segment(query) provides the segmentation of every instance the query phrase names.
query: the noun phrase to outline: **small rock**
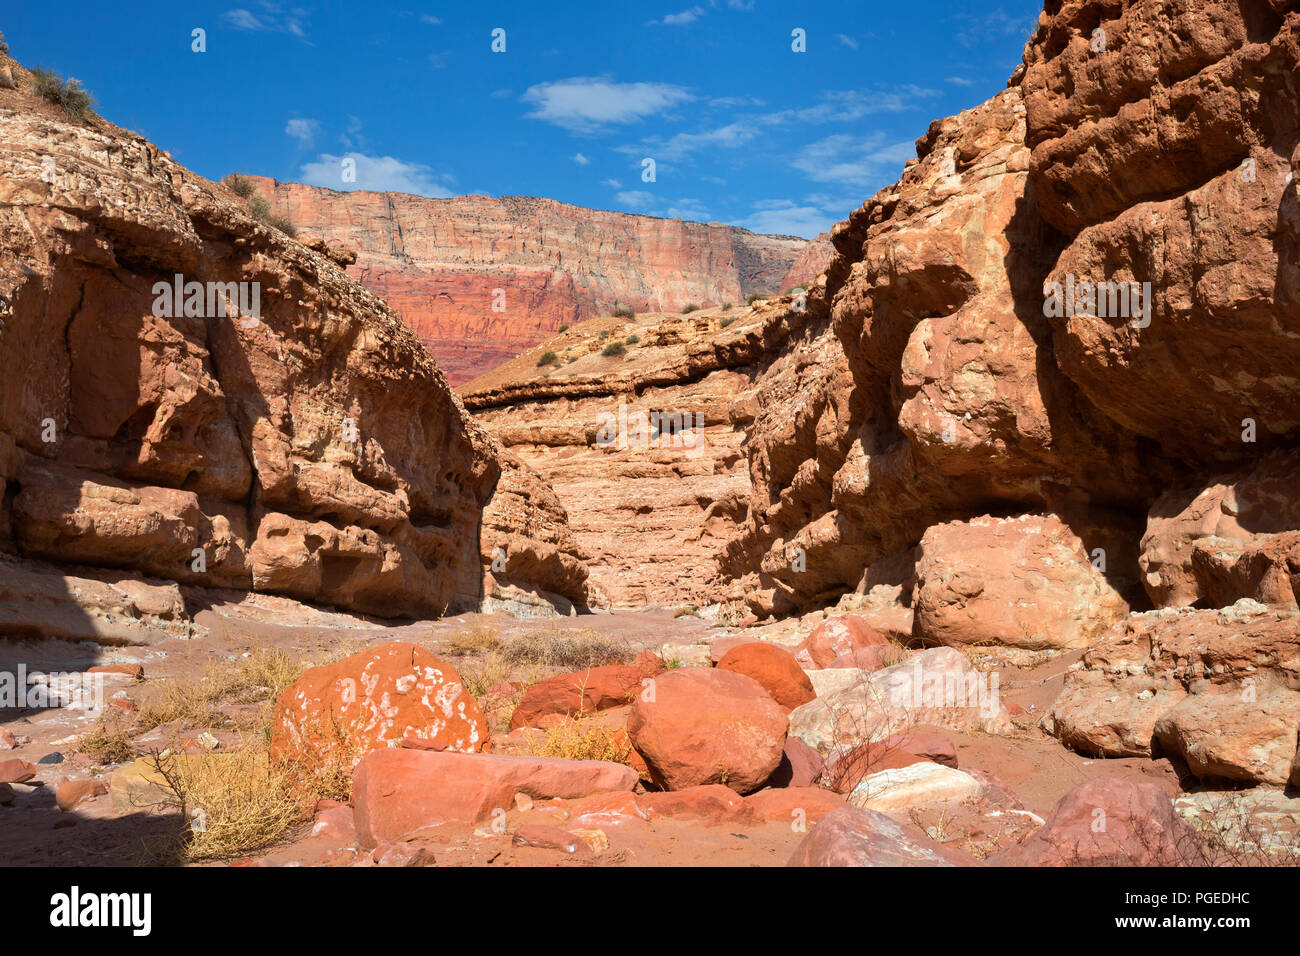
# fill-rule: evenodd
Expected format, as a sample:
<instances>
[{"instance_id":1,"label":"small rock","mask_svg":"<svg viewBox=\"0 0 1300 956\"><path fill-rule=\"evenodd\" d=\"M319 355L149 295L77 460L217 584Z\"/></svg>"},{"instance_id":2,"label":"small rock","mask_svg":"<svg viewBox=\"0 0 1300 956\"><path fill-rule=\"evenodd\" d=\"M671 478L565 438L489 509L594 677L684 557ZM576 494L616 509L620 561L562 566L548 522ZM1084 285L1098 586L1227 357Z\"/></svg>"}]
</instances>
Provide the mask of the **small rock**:
<instances>
[{"instance_id":1,"label":"small rock","mask_svg":"<svg viewBox=\"0 0 1300 956\"><path fill-rule=\"evenodd\" d=\"M558 850L569 855L580 856L587 856L591 854L591 848L579 837L565 830L543 825L525 825L517 829L511 841L516 845Z\"/></svg>"},{"instance_id":2,"label":"small rock","mask_svg":"<svg viewBox=\"0 0 1300 956\"><path fill-rule=\"evenodd\" d=\"M106 794L108 790L104 784L98 781L86 779L76 780L64 778L59 785L56 791L56 803L61 811L69 812L84 801Z\"/></svg>"},{"instance_id":3,"label":"small rock","mask_svg":"<svg viewBox=\"0 0 1300 956\"><path fill-rule=\"evenodd\" d=\"M0 762L0 783L23 783L32 779L36 776L36 768L28 762L15 758Z\"/></svg>"}]
</instances>

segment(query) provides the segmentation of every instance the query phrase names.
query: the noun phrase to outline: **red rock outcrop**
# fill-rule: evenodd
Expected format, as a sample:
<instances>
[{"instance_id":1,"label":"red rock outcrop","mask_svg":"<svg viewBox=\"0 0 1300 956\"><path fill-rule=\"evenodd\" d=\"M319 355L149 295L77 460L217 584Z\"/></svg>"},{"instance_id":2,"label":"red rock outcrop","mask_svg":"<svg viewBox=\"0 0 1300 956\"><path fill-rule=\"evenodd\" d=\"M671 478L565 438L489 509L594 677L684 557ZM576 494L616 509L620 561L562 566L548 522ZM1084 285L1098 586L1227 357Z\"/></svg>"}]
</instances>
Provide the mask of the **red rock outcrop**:
<instances>
[{"instance_id":1,"label":"red rock outcrop","mask_svg":"<svg viewBox=\"0 0 1300 956\"><path fill-rule=\"evenodd\" d=\"M427 615L480 604L486 572L490 586L585 602L585 571L573 553L562 506L467 415L438 368L390 308L340 270L334 260L252 220L235 196L187 171L149 143L93 116L77 120L32 94L29 75L14 63L17 88L0 91L0 458L0 548L31 559L104 568L196 586L254 589L386 616ZM485 557L505 543L511 557L495 572Z\"/></svg>"},{"instance_id":2,"label":"red rock outcrop","mask_svg":"<svg viewBox=\"0 0 1300 956\"><path fill-rule=\"evenodd\" d=\"M559 328L625 307L641 312L743 302L750 293L771 293L817 276L825 264L829 244L790 237L757 235L737 227L586 209L542 198L469 196L435 199L397 193L345 192L249 176L274 209L301 229L357 252L357 262L348 269L367 288L384 298L419 336L453 384L465 383L554 334Z\"/></svg>"},{"instance_id":3,"label":"red rock outcrop","mask_svg":"<svg viewBox=\"0 0 1300 956\"><path fill-rule=\"evenodd\" d=\"M834 253L829 231L819 234L807 243L803 250L799 253L787 274L780 284L779 291L785 293L796 287L807 287L813 283L825 268Z\"/></svg>"}]
</instances>

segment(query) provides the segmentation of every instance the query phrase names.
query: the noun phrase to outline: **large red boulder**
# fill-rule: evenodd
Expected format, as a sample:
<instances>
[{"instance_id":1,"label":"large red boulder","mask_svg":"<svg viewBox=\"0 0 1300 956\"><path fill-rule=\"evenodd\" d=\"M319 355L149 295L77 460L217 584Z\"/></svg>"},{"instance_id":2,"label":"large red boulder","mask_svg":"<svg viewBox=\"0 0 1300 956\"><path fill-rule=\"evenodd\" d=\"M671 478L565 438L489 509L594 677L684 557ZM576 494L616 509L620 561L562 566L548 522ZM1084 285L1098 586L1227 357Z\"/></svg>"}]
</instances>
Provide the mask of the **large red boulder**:
<instances>
[{"instance_id":1,"label":"large red boulder","mask_svg":"<svg viewBox=\"0 0 1300 956\"><path fill-rule=\"evenodd\" d=\"M478 823L513 807L515 794L521 793L538 800L556 798L572 799L615 790L631 791L638 779L635 771L624 765L610 762L443 752L401 749L371 751L357 766L353 776L353 802L359 844L364 848L398 840L418 829L450 823Z\"/></svg>"},{"instance_id":2,"label":"large red boulder","mask_svg":"<svg viewBox=\"0 0 1300 956\"><path fill-rule=\"evenodd\" d=\"M1074 788L1061 799L1045 824L1022 843L996 854L989 862L1001 866L1164 866L1199 865L1207 862L1195 831L1176 815L1170 799L1158 786L1115 777L1093 779Z\"/></svg>"},{"instance_id":3,"label":"large red boulder","mask_svg":"<svg viewBox=\"0 0 1300 956\"><path fill-rule=\"evenodd\" d=\"M804 788L814 786L820 779L825 768L825 760L819 752L797 737L787 736L780 765L767 782L768 787L783 787Z\"/></svg>"},{"instance_id":4,"label":"large red boulder","mask_svg":"<svg viewBox=\"0 0 1300 956\"><path fill-rule=\"evenodd\" d=\"M874 646L885 646L890 643L885 636L864 619L855 615L844 615L823 621L796 650L795 658L805 668L826 668L837 658L856 650Z\"/></svg>"},{"instance_id":5,"label":"large red boulder","mask_svg":"<svg viewBox=\"0 0 1300 956\"><path fill-rule=\"evenodd\" d=\"M789 651L775 644L753 642L734 646L717 664L718 669L733 671L751 677L764 687L776 702L787 710L791 710L815 698L816 694L809 678Z\"/></svg>"},{"instance_id":6,"label":"large red boulder","mask_svg":"<svg viewBox=\"0 0 1300 956\"><path fill-rule=\"evenodd\" d=\"M523 727L540 726L540 721L549 715L576 716L628 705L642 691L642 682L662 669L661 665L640 662L629 665L607 665L559 675L540 681L529 688L513 713L509 726L513 730Z\"/></svg>"},{"instance_id":7,"label":"large red boulder","mask_svg":"<svg viewBox=\"0 0 1300 956\"><path fill-rule=\"evenodd\" d=\"M488 726L473 696L465 691L455 668L420 647L406 642L388 642L331 664L310 668L280 695L272 716L271 753L277 757L316 762L342 753L354 762L366 753L404 738L427 741L429 748L474 754L484 748L489 738Z\"/></svg>"},{"instance_id":8,"label":"large red boulder","mask_svg":"<svg viewBox=\"0 0 1300 956\"><path fill-rule=\"evenodd\" d=\"M819 787L791 787L787 788L767 788L744 798L746 804L752 811L757 819L764 822L781 821L789 823L796 832L804 832L807 825L815 823L833 811L847 806L843 796Z\"/></svg>"},{"instance_id":9,"label":"large red boulder","mask_svg":"<svg viewBox=\"0 0 1300 956\"><path fill-rule=\"evenodd\" d=\"M689 668L663 673L635 700L627 726L632 742L647 763L652 779L663 789L674 790L709 784L724 784L739 793L749 793L763 785L781 762L788 724L787 713L756 680L741 674L719 669Z\"/></svg>"}]
</instances>

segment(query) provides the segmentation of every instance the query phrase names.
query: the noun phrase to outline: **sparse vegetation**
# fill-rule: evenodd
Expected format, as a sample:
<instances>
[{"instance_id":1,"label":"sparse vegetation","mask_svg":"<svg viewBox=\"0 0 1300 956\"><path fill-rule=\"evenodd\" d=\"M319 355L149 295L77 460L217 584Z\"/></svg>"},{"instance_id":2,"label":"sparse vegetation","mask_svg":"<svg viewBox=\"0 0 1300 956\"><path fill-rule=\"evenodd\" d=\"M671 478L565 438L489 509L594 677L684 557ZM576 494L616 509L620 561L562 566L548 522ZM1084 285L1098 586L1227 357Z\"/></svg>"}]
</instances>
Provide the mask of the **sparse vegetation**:
<instances>
[{"instance_id":1,"label":"sparse vegetation","mask_svg":"<svg viewBox=\"0 0 1300 956\"><path fill-rule=\"evenodd\" d=\"M253 196L255 192L255 187L252 181L235 173L231 173L222 180L222 184L236 195L246 200Z\"/></svg>"},{"instance_id":2,"label":"sparse vegetation","mask_svg":"<svg viewBox=\"0 0 1300 956\"><path fill-rule=\"evenodd\" d=\"M602 350L602 355L609 357L616 357L625 354L626 349L622 342L615 342L607 344Z\"/></svg>"},{"instance_id":3,"label":"sparse vegetation","mask_svg":"<svg viewBox=\"0 0 1300 956\"><path fill-rule=\"evenodd\" d=\"M693 605L688 605L677 608L674 613L674 618L679 618L687 616L697 616L698 612L698 608Z\"/></svg>"},{"instance_id":4,"label":"sparse vegetation","mask_svg":"<svg viewBox=\"0 0 1300 956\"><path fill-rule=\"evenodd\" d=\"M597 760L629 764L633 750L627 733L601 724L599 718L591 715L581 715L554 724L545 730L545 737L540 737L526 745L524 752L532 756L561 758L579 760Z\"/></svg>"},{"instance_id":5,"label":"sparse vegetation","mask_svg":"<svg viewBox=\"0 0 1300 956\"><path fill-rule=\"evenodd\" d=\"M626 345L635 345L639 343L641 338L635 333L628 336L624 341Z\"/></svg>"},{"instance_id":6,"label":"sparse vegetation","mask_svg":"<svg viewBox=\"0 0 1300 956\"><path fill-rule=\"evenodd\" d=\"M700 310L700 306L694 303L690 303L682 309L682 314L689 314Z\"/></svg>"},{"instance_id":7,"label":"sparse vegetation","mask_svg":"<svg viewBox=\"0 0 1300 956\"><path fill-rule=\"evenodd\" d=\"M286 218L272 213L270 203L263 197L255 194L248 202L248 212L255 220L278 230L292 238L296 236L296 227Z\"/></svg>"},{"instance_id":8,"label":"sparse vegetation","mask_svg":"<svg viewBox=\"0 0 1300 956\"><path fill-rule=\"evenodd\" d=\"M725 328L736 321L736 317L734 316L724 317L720 322L720 327Z\"/></svg>"},{"instance_id":9,"label":"sparse vegetation","mask_svg":"<svg viewBox=\"0 0 1300 956\"><path fill-rule=\"evenodd\" d=\"M553 351L547 351L540 356L537 362L537 367L541 367L559 364L558 357Z\"/></svg>"},{"instance_id":10,"label":"sparse vegetation","mask_svg":"<svg viewBox=\"0 0 1300 956\"><path fill-rule=\"evenodd\" d=\"M507 642L503 646L503 654L509 664L538 664L572 670L616 663L627 663L634 657L632 650L623 642L592 629L575 630L567 629L556 629L549 631L536 631Z\"/></svg>"},{"instance_id":11,"label":"sparse vegetation","mask_svg":"<svg viewBox=\"0 0 1300 956\"><path fill-rule=\"evenodd\" d=\"M102 718L94 728L77 740L75 747L76 752L85 754L93 759L99 766L106 766L122 763L133 759L135 754L125 730L118 723Z\"/></svg>"},{"instance_id":12,"label":"sparse vegetation","mask_svg":"<svg viewBox=\"0 0 1300 956\"><path fill-rule=\"evenodd\" d=\"M284 836L292 826L308 817L314 803L297 790L287 768L272 763L265 752L247 747L230 752L189 755L152 755L151 766L175 796L169 803L180 811L185 824L174 846L167 849L174 862L181 863L232 858L269 846Z\"/></svg>"},{"instance_id":13,"label":"sparse vegetation","mask_svg":"<svg viewBox=\"0 0 1300 956\"><path fill-rule=\"evenodd\" d=\"M766 298L762 294L756 293L751 293L746 299L746 304L752 306L755 302L764 300Z\"/></svg>"},{"instance_id":14,"label":"sparse vegetation","mask_svg":"<svg viewBox=\"0 0 1300 956\"><path fill-rule=\"evenodd\" d=\"M629 319L635 318L636 313L633 309L626 307L616 307L612 313L613 317Z\"/></svg>"},{"instance_id":15,"label":"sparse vegetation","mask_svg":"<svg viewBox=\"0 0 1300 956\"><path fill-rule=\"evenodd\" d=\"M729 311L733 308L733 304L729 302L724 302L721 306L721 311L725 312Z\"/></svg>"},{"instance_id":16,"label":"sparse vegetation","mask_svg":"<svg viewBox=\"0 0 1300 956\"><path fill-rule=\"evenodd\" d=\"M94 101L90 94L76 78L64 79L54 71L38 67L31 72L33 87L36 93L48 102L61 108L70 118L85 119L94 105Z\"/></svg>"},{"instance_id":17,"label":"sparse vegetation","mask_svg":"<svg viewBox=\"0 0 1300 956\"><path fill-rule=\"evenodd\" d=\"M567 323L559 327L557 331L559 333L563 333L567 331L570 327Z\"/></svg>"},{"instance_id":18,"label":"sparse vegetation","mask_svg":"<svg viewBox=\"0 0 1300 956\"><path fill-rule=\"evenodd\" d=\"M263 729L269 725L270 712L280 694L311 665L294 661L281 651L261 649L248 656L209 670L196 681L164 681L138 712L134 732L138 734L164 724L176 723L178 729L220 726L229 719L218 705L223 702L246 704L260 702L264 704L261 719Z\"/></svg>"},{"instance_id":19,"label":"sparse vegetation","mask_svg":"<svg viewBox=\"0 0 1300 956\"><path fill-rule=\"evenodd\" d=\"M0 55L8 55L9 51L9 48L2 32L0 32Z\"/></svg>"}]
</instances>

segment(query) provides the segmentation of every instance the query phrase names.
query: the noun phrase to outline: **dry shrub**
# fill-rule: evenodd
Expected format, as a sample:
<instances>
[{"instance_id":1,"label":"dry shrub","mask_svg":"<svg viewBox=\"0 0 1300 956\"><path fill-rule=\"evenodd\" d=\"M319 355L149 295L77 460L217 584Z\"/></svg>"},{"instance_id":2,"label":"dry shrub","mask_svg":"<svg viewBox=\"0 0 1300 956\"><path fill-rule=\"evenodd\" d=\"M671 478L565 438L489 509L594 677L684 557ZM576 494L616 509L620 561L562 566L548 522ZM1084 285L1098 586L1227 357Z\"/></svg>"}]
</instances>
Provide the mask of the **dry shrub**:
<instances>
[{"instance_id":1,"label":"dry shrub","mask_svg":"<svg viewBox=\"0 0 1300 956\"><path fill-rule=\"evenodd\" d=\"M629 764L633 749L626 733L620 729L602 725L600 721L588 715L583 715L554 723L545 730L545 737L528 738L521 752L531 756L560 758L578 760L596 760Z\"/></svg>"},{"instance_id":2,"label":"dry shrub","mask_svg":"<svg viewBox=\"0 0 1300 956\"><path fill-rule=\"evenodd\" d=\"M494 651L503 644L497 627L492 621L476 620L468 624L462 632L442 643L443 653L452 656L465 656L484 651Z\"/></svg>"},{"instance_id":3,"label":"dry shrub","mask_svg":"<svg viewBox=\"0 0 1300 956\"><path fill-rule=\"evenodd\" d=\"M81 736L75 744L75 751L90 756L99 766L105 766L122 763L134 759L135 754L125 730L118 723L102 717L92 730Z\"/></svg>"},{"instance_id":4,"label":"dry shrub","mask_svg":"<svg viewBox=\"0 0 1300 956\"><path fill-rule=\"evenodd\" d=\"M556 628L549 631L535 631L508 642L502 647L506 662L516 665L534 664L571 670L632 661L634 654L625 642L591 629L573 630Z\"/></svg>"},{"instance_id":5,"label":"dry shrub","mask_svg":"<svg viewBox=\"0 0 1300 956\"><path fill-rule=\"evenodd\" d=\"M310 817L311 805L304 800L284 768L271 762L263 750L243 748L229 752L186 755L183 760L167 753L153 755L147 759L174 796L163 804L179 810L186 824L173 845L163 848L163 855L178 863L226 859L260 850L283 838L294 825Z\"/></svg>"}]
</instances>

